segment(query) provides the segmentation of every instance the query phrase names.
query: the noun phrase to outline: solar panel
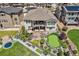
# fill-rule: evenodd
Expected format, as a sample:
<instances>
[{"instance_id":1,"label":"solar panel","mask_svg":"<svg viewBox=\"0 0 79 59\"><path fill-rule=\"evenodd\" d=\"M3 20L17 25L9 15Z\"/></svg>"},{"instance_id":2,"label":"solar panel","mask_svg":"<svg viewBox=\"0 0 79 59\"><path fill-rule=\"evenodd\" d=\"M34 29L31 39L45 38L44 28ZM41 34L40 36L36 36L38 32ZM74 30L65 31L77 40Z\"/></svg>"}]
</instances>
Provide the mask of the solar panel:
<instances>
[{"instance_id":1,"label":"solar panel","mask_svg":"<svg viewBox=\"0 0 79 59\"><path fill-rule=\"evenodd\" d=\"M79 11L79 6L65 6L65 7L67 10L68 11Z\"/></svg>"}]
</instances>

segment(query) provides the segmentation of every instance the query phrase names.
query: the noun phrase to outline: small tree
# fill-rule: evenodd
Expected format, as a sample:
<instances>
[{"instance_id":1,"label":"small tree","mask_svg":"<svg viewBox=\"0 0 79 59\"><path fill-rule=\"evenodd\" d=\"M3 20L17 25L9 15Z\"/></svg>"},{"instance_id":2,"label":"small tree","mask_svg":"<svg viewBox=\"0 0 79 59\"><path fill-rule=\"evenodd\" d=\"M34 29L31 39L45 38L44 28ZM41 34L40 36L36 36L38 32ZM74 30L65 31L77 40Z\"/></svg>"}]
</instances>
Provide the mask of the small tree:
<instances>
[{"instance_id":1,"label":"small tree","mask_svg":"<svg viewBox=\"0 0 79 59\"><path fill-rule=\"evenodd\" d=\"M17 35L16 33L15 38L19 39L20 37L18 33Z\"/></svg>"},{"instance_id":2,"label":"small tree","mask_svg":"<svg viewBox=\"0 0 79 59\"><path fill-rule=\"evenodd\" d=\"M44 48L44 54L46 55L50 53L51 49L47 46Z\"/></svg>"},{"instance_id":3,"label":"small tree","mask_svg":"<svg viewBox=\"0 0 79 59\"><path fill-rule=\"evenodd\" d=\"M22 26L21 29L21 33L25 35L26 31L24 26Z\"/></svg>"},{"instance_id":4,"label":"small tree","mask_svg":"<svg viewBox=\"0 0 79 59\"><path fill-rule=\"evenodd\" d=\"M59 49L57 54L58 56L62 56L62 51Z\"/></svg>"},{"instance_id":5,"label":"small tree","mask_svg":"<svg viewBox=\"0 0 79 59\"><path fill-rule=\"evenodd\" d=\"M66 56L69 56L70 55L69 50L68 52L64 52L65 57Z\"/></svg>"},{"instance_id":6,"label":"small tree","mask_svg":"<svg viewBox=\"0 0 79 59\"><path fill-rule=\"evenodd\" d=\"M45 50L43 51L44 55L47 55L49 53Z\"/></svg>"},{"instance_id":7,"label":"small tree","mask_svg":"<svg viewBox=\"0 0 79 59\"><path fill-rule=\"evenodd\" d=\"M60 39L67 39L67 37L65 33L63 32L61 32L59 36Z\"/></svg>"},{"instance_id":8,"label":"small tree","mask_svg":"<svg viewBox=\"0 0 79 59\"><path fill-rule=\"evenodd\" d=\"M26 39L25 35L21 34L19 35L20 39L22 39L24 42Z\"/></svg>"},{"instance_id":9,"label":"small tree","mask_svg":"<svg viewBox=\"0 0 79 59\"><path fill-rule=\"evenodd\" d=\"M77 50L73 50L73 52L72 50L73 54L77 54Z\"/></svg>"},{"instance_id":10,"label":"small tree","mask_svg":"<svg viewBox=\"0 0 79 59\"><path fill-rule=\"evenodd\" d=\"M21 31L21 33L27 37L31 35L31 34L26 31L24 26L22 26Z\"/></svg>"},{"instance_id":11,"label":"small tree","mask_svg":"<svg viewBox=\"0 0 79 59\"><path fill-rule=\"evenodd\" d=\"M67 31L68 28L66 26L62 28L62 31Z\"/></svg>"},{"instance_id":12,"label":"small tree","mask_svg":"<svg viewBox=\"0 0 79 59\"><path fill-rule=\"evenodd\" d=\"M45 40L43 39L41 39L40 43L43 44L44 44Z\"/></svg>"},{"instance_id":13,"label":"small tree","mask_svg":"<svg viewBox=\"0 0 79 59\"><path fill-rule=\"evenodd\" d=\"M0 36L0 44L2 44L2 38Z\"/></svg>"}]
</instances>

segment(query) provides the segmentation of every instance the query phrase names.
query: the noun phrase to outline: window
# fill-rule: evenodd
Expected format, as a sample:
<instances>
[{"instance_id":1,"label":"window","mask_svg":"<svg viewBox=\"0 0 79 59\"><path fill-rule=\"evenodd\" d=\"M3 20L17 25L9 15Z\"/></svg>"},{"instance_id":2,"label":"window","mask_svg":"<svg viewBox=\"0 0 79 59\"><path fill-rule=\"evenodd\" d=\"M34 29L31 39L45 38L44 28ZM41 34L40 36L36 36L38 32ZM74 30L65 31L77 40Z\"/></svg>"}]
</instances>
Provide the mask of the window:
<instances>
[{"instance_id":1,"label":"window","mask_svg":"<svg viewBox=\"0 0 79 59\"><path fill-rule=\"evenodd\" d=\"M15 23L18 24L18 22Z\"/></svg>"},{"instance_id":2,"label":"window","mask_svg":"<svg viewBox=\"0 0 79 59\"><path fill-rule=\"evenodd\" d=\"M74 19L73 17L72 19Z\"/></svg>"},{"instance_id":3,"label":"window","mask_svg":"<svg viewBox=\"0 0 79 59\"><path fill-rule=\"evenodd\" d=\"M71 14L69 13L68 13L69 15Z\"/></svg>"},{"instance_id":4,"label":"window","mask_svg":"<svg viewBox=\"0 0 79 59\"><path fill-rule=\"evenodd\" d=\"M71 20L74 20L74 17L70 17L67 19Z\"/></svg>"},{"instance_id":5,"label":"window","mask_svg":"<svg viewBox=\"0 0 79 59\"><path fill-rule=\"evenodd\" d=\"M51 27L54 28L56 27Z\"/></svg>"},{"instance_id":6,"label":"window","mask_svg":"<svg viewBox=\"0 0 79 59\"><path fill-rule=\"evenodd\" d=\"M72 17L74 14L75 13L72 13Z\"/></svg>"},{"instance_id":7,"label":"window","mask_svg":"<svg viewBox=\"0 0 79 59\"><path fill-rule=\"evenodd\" d=\"M76 16L75 21L78 21L78 18Z\"/></svg>"},{"instance_id":8,"label":"window","mask_svg":"<svg viewBox=\"0 0 79 59\"><path fill-rule=\"evenodd\" d=\"M15 18L15 21L17 21L17 18Z\"/></svg>"},{"instance_id":9,"label":"window","mask_svg":"<svg viewBox=\"0 0 79 59\"><path fill-rule=\"evenodd\" d=\"M8 21L4 19L0 22L8 22Z\"/></svg>"},{"instance_id":10,"label":"window","mask_svg":"<svg viewBox=\"0 0 79 59\"><path fill-rule=\"evenodd\" d=\"M52 27L49 27L49 29L52 29Z\"/></svg>"},{"instance_id":11,"label":"window","mask_svg":"<svg viewBox=\"0 0 79 59\"><path fill-rule=\"evenodd\" d=\"M1 16L4 16L4 14L1 14Z\"/></svg>"},{"instance_id":12,"label":"window","mask_svg":"<svg viewBox=\"0 0 79 59\"><path fill-rule=\"evenodd\" d=\"M48 25L52 25L52 21L48 21Z\"/></svg>"},{"instance_id":13,"label":"window","mask_svg":"<svg viewBox=\"0 0 79 59\"><path fill-rule=\"evenodd\" d=\"M4 22L4 20L1 21Z\"/></svg>"},{"instance_id":14,"label":"window","mask_svg":"<svg viewBox=\"0 0 79 59\"><path fill-rule=\"evenodd\" d=\"M53 23L49 22L48 21L48 25L51 25Z\"/></svg>"},{"instance_id":15,"label":"window","mask_svg":"<svg viewBox=\"0 0 79 59\"><path fill-rule=\"evenodd\" d=\"M26 23L30 23L32 21L26 20L25 21Z\"/></svg>"},{"instance_id":16,"label":"window","mask_svg":"<svg viewBox=\"0 0 79 59\"><path fill-rule=\"evenodd\" d=\"M4 22L7 22L7 20L4 20Z\"/></svg>"},{"instance_id":17,"label":"window","mask_svg":"<svg viewBox=\"0 0 79 59\"><path fill-rule=\"evenodd\" d=\"M1 13L0 16L5 16L5 14L3 13Z\"/></svg>"}]
</instances>

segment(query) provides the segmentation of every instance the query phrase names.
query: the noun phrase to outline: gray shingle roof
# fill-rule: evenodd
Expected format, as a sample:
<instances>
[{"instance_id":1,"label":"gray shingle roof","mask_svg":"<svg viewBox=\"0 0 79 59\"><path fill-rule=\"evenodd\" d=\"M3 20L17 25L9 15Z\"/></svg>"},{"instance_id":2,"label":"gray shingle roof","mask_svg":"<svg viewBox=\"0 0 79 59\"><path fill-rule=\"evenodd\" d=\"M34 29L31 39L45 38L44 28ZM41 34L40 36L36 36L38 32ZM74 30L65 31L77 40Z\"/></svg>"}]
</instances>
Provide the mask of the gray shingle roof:
<instances>
[{"instance_id":1,"label":"gray shingle roof","mask_svg":"<svg viewBox=\"0 0 79 59\"><path fill-rule=\"evenodd\" d=\"M14 13L18 13L22 11L22 8L18 8L12 7L6 7L4 8L0 8L0 12L8 13L9 14Z\"/></svg>"},{"instance_id":2,"label":"gray shingle roof","mask_svg":"<svg viewBox=\"0 0 79 59\"><path fill-rule=\"evenodd\" d=\"M24 20L46 20L44 21L49 20L53 19L55 21L58 19L53 15L51 11L46 8L36 8L38 9L34 9L28 12L25 17Z\"/></svg>"}]
</instances>

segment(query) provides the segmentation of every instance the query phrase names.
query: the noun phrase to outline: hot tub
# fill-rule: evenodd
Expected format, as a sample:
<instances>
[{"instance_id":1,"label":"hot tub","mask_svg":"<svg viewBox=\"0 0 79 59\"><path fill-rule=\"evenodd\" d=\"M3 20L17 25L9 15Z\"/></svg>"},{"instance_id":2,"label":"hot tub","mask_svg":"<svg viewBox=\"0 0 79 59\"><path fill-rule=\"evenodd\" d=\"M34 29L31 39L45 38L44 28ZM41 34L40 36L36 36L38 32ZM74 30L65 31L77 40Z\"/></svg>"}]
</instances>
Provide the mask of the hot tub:
<instances>
[{"instance_id":1,"label":"hot tub","mask_svg":"<svg viewBox=\"0 0 79 59\"><path fill-rule=\"evenodd\" d=\"M4 44L4 48L10 48L12 46L12 42L8 42Z\"/></svg>"}]
</instances>

